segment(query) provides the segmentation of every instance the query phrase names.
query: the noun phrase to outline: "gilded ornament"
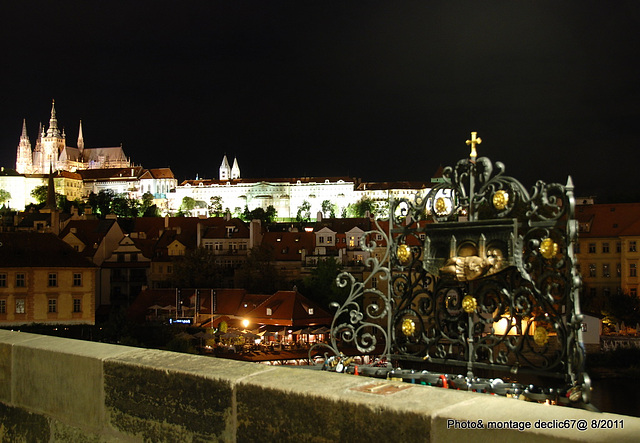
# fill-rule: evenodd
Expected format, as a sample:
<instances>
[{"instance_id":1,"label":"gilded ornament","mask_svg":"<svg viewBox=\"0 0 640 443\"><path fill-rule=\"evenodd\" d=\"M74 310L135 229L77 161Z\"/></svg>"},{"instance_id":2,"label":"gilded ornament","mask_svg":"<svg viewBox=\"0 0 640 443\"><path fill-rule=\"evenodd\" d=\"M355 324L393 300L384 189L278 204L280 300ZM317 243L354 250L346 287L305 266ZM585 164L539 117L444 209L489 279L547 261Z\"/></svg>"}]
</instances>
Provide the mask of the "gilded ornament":
<instances>
[{"instance_id":1,"label":"gilded ornament","mask_svg":"<svg viewBox=\"0 0 640 443\"><path fill-rule=\"evenodd\" d=\"M546 238L540 243L539 251L542 256L547 259L552 259L558 254L559 248L558 244L554 242L551 238Z\"/></svg>"},{"instance_id":2,"label":"gilded ornament","mask_svg":"<svg viewBox=\"0 0 640 443\"><path fill-rule=\"evenodd\" d=\"M537 345L542 346L548 343L548 332L544 327L538 326L540 327L537 327L534 333L534 340Z\"/></svg>"},{"instance_id":3,"label":"gilded ornament","mask_svg":"<svg viewBox=\"0 0 640 443\"><path fill-rule=\"evenodd\" d=\"M411 250L409 246L405 244L400 244L402 245L398 245L397 252L396 254L398 259L401 264L406 264L410 261L411 257Z\"/></svg>"},{"instance_id":4,"label":"gilded ornament","mask_svg":"<svg viewBox=\"0 0 640 443\"><path fill-rule=\"evenodd\" d=\"M450 207L451 203L450 203L449 199L448 199L444 197L440 197L436 199L435 206L434 208L437 215L441 216L446 215L450 212Z\"/></svg>"},{"instance_id":5,"label":"gilded ornament","mask_svg":"<svg viewBox=\"0 0 640 443\"><path fill-rule=\"evenodd\" d=\"M415 332L416 328L415 323L413 320L409 319L404 319L401 326L403 334L408 337L409 336L413 336Z\"/></svg>"},{"instance_id":6,"label":"gilded ornament","mask_svg":"<svg viewBox=\"0 0 640 443\"><path fill-rule=\"evenodd\" d=\"M497 190L493 197L493 206L498 210L503 210L508 206L509 202L509 195L506 191L502 190Z\"/></svg>"},{"instance_id":7,"label":"gilded ornament","mask_svg":"<svg viewBox=\"0 0 640 443\"><path fill-rule=\"evenodd\" d=\"M475 298L469 295L468 295L463 298L462 303L462 307L465 312L469 314L473 312L477 309L477 302Z\"/></svg>"}]
</instances>

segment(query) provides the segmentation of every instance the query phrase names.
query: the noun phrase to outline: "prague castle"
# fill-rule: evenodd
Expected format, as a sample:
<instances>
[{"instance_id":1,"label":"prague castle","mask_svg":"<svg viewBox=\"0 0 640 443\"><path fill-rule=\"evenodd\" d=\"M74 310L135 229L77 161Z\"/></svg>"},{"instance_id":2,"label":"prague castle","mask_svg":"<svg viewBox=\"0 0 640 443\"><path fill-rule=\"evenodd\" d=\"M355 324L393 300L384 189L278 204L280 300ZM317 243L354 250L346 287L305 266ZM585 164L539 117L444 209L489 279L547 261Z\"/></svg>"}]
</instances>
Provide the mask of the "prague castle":
<instances>
[{"instance_id":1,"label":"prague castle","mask_svg":"<svg viewBox=\"0 0 640 443\"><path fill-rule=\"evenodd\" d=\"M46 174L52 171L66 171L75 172L76 170L93 169L129 168L131 165L124 153L122 147L85 148L82 130L82 121L80 125L76 148L68 146L65 131L58 128L54 101L52 107L48 130L41 125L33 151L26 129L26 120L23 120L23 127L17 151L16 164L16 171L21 174Z\"/></svg>"}]
</instances>

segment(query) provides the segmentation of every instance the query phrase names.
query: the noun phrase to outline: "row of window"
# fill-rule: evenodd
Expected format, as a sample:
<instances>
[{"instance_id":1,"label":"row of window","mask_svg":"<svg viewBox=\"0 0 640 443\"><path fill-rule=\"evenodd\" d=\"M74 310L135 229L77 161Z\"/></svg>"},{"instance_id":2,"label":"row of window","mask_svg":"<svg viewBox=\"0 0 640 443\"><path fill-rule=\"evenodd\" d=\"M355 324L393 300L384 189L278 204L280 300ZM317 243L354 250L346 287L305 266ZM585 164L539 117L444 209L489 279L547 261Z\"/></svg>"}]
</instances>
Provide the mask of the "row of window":
<instances>
[{"instance_id":1,"label":"row of window","mask_svg":"<svg viewBox=\"0 0 640 443\"><path fill-rule=\"evenodd\" d=\"M597 272L597 265L593 263L588 265L588 277L593 278L598 277ZM637 263L630 263L628 269L628 277L637 277ZM602 264L602 273L601 277L606 278L612 277L611 276L610 264ZM622 268L620 263L616 263L616 276L619 278L622 274ZM578 263L578 272L581 273L581 267Z\"/></svg>"},{"instance_id":2,"label":"row of window","mask_svg":"<svg viewBox=\"0 0 640 443\"><path fill-rule=\"evenodd\" d=\"M605 287L603 288L602 289L602 294L605 298L606 297L611 295L611 290L609 287ZM592 298L593 297L597 296L598 290L598 288L592 287L590 288L589 289L589 294ZM633 296L637 296L638 294L637 288L633 287L629 289L629 295ZM622 289L618 287L617 290L619 294L622 290Z\"/></svg>"},{"instance_id":3,"label":"row of window","mask_svg":"<svg viewBox=\"0 0 640 443\"><path fill-rule=\"evenodd\" d=\"M638 252L637 243L634 239L630 241L628 241L628 252ZM610 253L610 242L603 242L601 245L601 253L605 254ZM595 242L589 242L588 245L588 253L592 254L597 252L597 246ZM622 242L616 242L615 251L617 253L622 253ZM580 253L580 243L576 243L576 253Z\"/></svg>"},{"instance_id":4,"label":"row of window","mask_svg":"<svg viewBox=\"0 0 640 443\"><path fill-rule=\"evenodd\" d=\"M26 298L15 298L14 309L15 314L25 314L26 310ZM55 298L48 298L48 313L58 313L58 300ZM79 298L74 298L73 301L72 313L78 313L82 312L82 300ZM7 300L3 298L0 298L0 314L7 314Z\"/></svg>"},{"instance_id":5,"label":"row of window","mask_svg":"<svg viewBox=\"0 0 640 443\"><path fill-rule=\"evenodd\" d=\"M26 287L26 274L18 272L19 273L15 273L14 287L19 288ZM58 273L52 272L48 274L48 278L47 282L48 287L58 287ZM83 285L82 273L73 273L73 277L72 284L75 287L79 287ZM8 287L8 273L0 273L0 288L4 288Z\"/></svg>"}]
</instances>

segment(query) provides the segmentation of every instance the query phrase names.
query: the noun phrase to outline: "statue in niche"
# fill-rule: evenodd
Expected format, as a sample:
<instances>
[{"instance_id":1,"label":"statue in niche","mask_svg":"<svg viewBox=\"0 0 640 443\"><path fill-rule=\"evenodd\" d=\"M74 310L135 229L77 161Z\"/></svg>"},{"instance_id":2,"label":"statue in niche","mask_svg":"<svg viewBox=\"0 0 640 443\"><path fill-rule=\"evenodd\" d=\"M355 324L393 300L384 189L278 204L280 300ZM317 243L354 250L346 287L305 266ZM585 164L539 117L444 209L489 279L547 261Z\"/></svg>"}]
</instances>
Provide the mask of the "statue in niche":
<instances>
[{"instance_id":1,"label":"statue in niche","mask_svg":"<svg viewBox=\"0 0 640 443\"><path fill-rule=\"evenodd\" d=\"M477 255L472 255L458 256L448 259L440 270L441 276L449 276L454 278L459 281L468 281L494 274L502 270L507 267L504 255L501 249L496 247L489 247L486 256L482 257Z\"/></svg>"}]
</instances>

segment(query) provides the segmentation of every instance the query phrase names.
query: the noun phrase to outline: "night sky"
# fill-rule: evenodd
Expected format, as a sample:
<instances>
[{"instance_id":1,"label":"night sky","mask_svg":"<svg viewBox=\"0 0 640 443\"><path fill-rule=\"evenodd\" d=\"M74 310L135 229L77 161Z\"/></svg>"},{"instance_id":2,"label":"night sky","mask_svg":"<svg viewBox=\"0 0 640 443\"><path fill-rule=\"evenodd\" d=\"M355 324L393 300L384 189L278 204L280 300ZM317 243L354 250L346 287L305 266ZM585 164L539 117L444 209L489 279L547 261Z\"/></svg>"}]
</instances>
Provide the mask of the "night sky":
<instances>
[{"instance_id":1,"label":"night sky","mask_svg":"<svg viewBox=\"0 0 640 443\"><path fill-rule=\"evenodd\" d=\"M440 164L452 165L470 153L465 143L473 130L483 139L478 155L506 163L508 173L530 187L536 179L563 183L572 175L578 196L597 195L600 201L640 200L640 189L636 185L640 140L640 1L418 1L270 1L126 2L104 1L14 2L3 6L0 21L1 98L0 107L0 165L14 167L23 117L34 145L39 122L48 123L51 101L55 98L59 124L66 129L69 145L76 146L79 119L83 121L85 146L116 146L121 144L134 162L147 168L170 166L179 180L198 176L216 179L222 155L237 156L243 177L351 176L368 181L429 180Z\"/></svg>"}]
</instances>

